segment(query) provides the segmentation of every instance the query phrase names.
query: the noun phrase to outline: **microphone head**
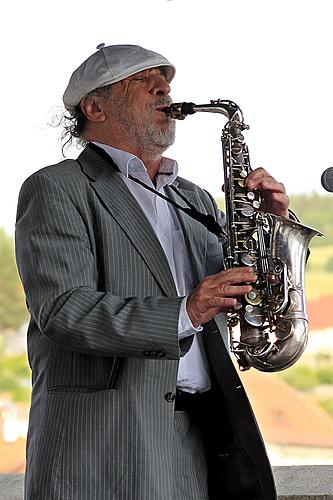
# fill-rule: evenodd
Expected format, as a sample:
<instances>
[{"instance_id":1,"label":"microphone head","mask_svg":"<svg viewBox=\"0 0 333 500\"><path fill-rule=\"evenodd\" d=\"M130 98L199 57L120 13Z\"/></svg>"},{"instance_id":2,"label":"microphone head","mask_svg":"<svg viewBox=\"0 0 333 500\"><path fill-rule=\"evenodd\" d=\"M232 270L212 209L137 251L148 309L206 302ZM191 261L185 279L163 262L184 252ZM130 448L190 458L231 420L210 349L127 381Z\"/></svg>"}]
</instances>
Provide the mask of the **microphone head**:
<instances>
[{"instance_id":1,"label":"microphone head","mask_svg":"<svg viewBox=\"0 0 333 500\"><path fill-rule=\"evenodd\" d=\"M329 168L325 170L322 174L321 179L321 183L324 189L329 192L333 192L333 167L329 167Z\"/></svg>"}]
</instances>

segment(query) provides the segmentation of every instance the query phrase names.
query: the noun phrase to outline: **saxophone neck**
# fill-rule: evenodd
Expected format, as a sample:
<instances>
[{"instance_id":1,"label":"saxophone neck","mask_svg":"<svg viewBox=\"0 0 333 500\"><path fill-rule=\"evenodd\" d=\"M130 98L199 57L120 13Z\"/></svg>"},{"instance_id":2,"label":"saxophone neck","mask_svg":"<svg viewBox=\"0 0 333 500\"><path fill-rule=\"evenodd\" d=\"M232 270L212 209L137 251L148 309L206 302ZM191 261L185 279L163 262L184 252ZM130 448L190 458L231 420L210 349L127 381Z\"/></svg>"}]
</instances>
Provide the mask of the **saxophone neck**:
<instances>
[{"instance_id":1,"label":"saxophone neck","mask_svg":"<svg viewBox=\"0 0 333 500\"><path fill-rule=\"evenodd\" d=\"M197 112L220 113L227 117L228 122L238 122L239 124L243 124L243 129L247 128L249 127L244 124L242 110L232 101L219 99L217 100L212 100L207 104L196 104L189 102L174 103L163 110L172 118L175 119L183 120L189 115Z\"/></svg>"}]
</instances>

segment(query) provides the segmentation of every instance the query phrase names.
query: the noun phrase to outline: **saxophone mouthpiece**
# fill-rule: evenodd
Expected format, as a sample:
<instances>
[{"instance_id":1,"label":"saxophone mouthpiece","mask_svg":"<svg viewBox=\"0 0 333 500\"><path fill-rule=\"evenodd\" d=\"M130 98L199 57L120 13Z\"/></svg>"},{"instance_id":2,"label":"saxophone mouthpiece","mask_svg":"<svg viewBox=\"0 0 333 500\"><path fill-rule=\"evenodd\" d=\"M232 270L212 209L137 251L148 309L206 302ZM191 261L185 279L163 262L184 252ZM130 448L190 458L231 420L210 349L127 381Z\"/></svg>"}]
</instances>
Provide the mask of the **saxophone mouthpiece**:
<instances>
[{"instance_id":1,"label":"saxophone mouthpiece","mask_svg":"<svg viewBox=\"0 0 333 500\"><path fill-rule=\"evenodd\" d=\"M168 114L171 118L181 120L185 119L186 116L190 114L194 114L196 112L195 108L195 104L193 103L181 102L183 103L174 103L164 109L163 111Z\"/></svg>"}]
</instances>

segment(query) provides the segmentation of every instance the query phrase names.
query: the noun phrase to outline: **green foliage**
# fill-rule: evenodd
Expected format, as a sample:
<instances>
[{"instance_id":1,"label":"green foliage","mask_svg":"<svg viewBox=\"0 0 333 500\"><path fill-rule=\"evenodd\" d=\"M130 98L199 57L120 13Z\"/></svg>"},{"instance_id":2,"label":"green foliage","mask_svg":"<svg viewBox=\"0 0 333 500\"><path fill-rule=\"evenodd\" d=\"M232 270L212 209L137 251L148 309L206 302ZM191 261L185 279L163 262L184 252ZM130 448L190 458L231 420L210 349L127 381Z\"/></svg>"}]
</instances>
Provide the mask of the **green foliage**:
<instances>
[{"instance_id":1,"label":"green foliage","mask_svg":"<svg viewBox=\"0 0 333 500\"><path fill-rule=\"evenodd\" d=\"M313 358L313 365L307 365L297 364L285 371L278 373L279 376L295 388L304 392L311 392L315 393L318 386L331 386L333 379L333 365L332 361L333 357L332 351L324 350L317 353ZM333 398L331 397L317 399L320 404L329 414L333 416Z\"/></svg>"},{"instance_id":2,"label":"green foliage","mask_svg":"<svg viewBox=\"0 0 333 500\"><path fill-rule=\"evenodd\" d=\"M27 359L26 354L14 355L9 355L5 354L3 347L0 347L0 393L9 393L13 401L20 401L29 402L31 390L30 387L30 382L31 374Z\"/></svg>"},{"instance_id":3,"label":"green foliage","mask_svg":"<svg viewBox=\"0 0 333 500\"><path fill-rule=\"evenodd\" d=\"M317 369L317 373L318 383L321 384L328 384L326 385L332 384L333 378L333 366L328 366L324 367L325 366L322 367Z\"/></svg>"},{"instance_id":4,"label":"green foliage","mask_svg":"<svg viewBox=\"0 0 333 500\"><path fill-rule=\"evenodd\" d=\"M296 364L289 368L288 370L280 372L279 374L284 380L297 389L303 391L308 391L319 385L328 385L332 384L333 378L333 365L332 361L333 355L330 351L324 350L316 354L313 359L313 365Z\"/></svg>"},{"instance_id":5,"label":"green foliage","mask_svg":"<svg viewBox=\"0 0 333 500\"><path fill-rule=\"evenodd\" d=\"M319 230L324 234L324 238L315 237L311 242L311 247L324 246L333 244L333 195L321 195L317 193L312 193L310 194L291 194L290 197L291 200L290 207L298 216L302 223Z\"/></svg>"},{"instance_id":6,"label":"green foliage","mask_svg":"<svg viewBox=\"0 0 333 500\"><path fill-rule=\"evenodd\" d=\"M328 398L330 399L323 399L319 400L319 402L323 409L326 410L333 418L333 398Z\"/></svg>"},{"instance_id":7,"label":"green foliage","mask_svg":"<svg viewBox=\"0 0 333 500\"><path fill-rule=\"evenodd\" d=\"M318 230L324 234L324 238L316 237L312 239L310 246L315 247L329 245L333 245L333 195L323 195L316 193L312 193L310 194L290 194L290 208L295 212L302 223ZM216 200L219 206L223 211L224 203L223 198Z\"/></svg>"},{"instance_id":8,"label":"green foliage","mask_svg":"<svg viewBox=\"0 0 333 500\"><path fill-rule=\"evenodd\" d=\"M331 257L326 263L325 268L328 272L333 272L333 257Z\"/></svg>"},{"instance_id":9,"label":"green foliage","mask_svg":"<svg viewBox=\"0 0 333 500\"><path fill-rule=\"evenodd\" d=\"M318 385L319 381L318 374L318 370L306 365L294 365L294 366L285 371L281 372L280 375L287 383L291 385L295 388L302 391L308 391L312 389ZM333 374L333 367L332 369L332 376Z\"/></svg>"},{"instance_id":10,"label":"green foliage","mask_svg":"<svg viewBox=\"0 0 333 500\"><path fill-rule=\"evenodd\" d=\"M27 319L28 316L25 304L24 295L17 271L14 254L14 244L12 239L7 235L3 229L0 229L0 260L1 264L0 269L0 330L8 328L16 329L22 325Z\"/></svg>"}]
</instances>

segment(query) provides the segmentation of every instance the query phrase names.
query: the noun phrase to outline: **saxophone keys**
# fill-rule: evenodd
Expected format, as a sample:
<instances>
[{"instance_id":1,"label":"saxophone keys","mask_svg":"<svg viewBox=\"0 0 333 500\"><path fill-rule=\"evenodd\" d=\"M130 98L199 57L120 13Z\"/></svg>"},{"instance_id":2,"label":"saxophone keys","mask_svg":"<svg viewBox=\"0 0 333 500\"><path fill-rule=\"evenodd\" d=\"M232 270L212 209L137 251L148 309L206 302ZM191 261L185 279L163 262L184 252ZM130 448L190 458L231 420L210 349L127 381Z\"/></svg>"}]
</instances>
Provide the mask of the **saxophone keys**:
<instances>
[{"instance_id":1,"label":"saxophone keys","mask_svg":"<svg viewBox=\"0 0 333 500\"><path fill-rule=\"evenodd\" d=\"M251 206L245 206L241 208L241 214L246 217L250 217L253 216L254 212L254 208Z\"/></svg>"},{"instance_id":2,"label":"saxophone keys","mask_svg":"<svg viewBox=\"0 0 333 500\"><path fill-rule=\"evenodd\" d=\"M262 296L254 287L249 293L245 295L245 299L246 301L250 306L251 307L260 304L262 300Z\"/></svg>"},{"instance_id":3,"label":"saxophone keys","mask_svg":"<svg viewBox=\"0 0 333 500\"><path fill-rule=\"evenodd\" d=\"M254 209L258 210L260 207L261 203L261 199L257 199L257 198L256 194L252 191L248 191L246 195L247 199L252 202L251 204Z\"/></svg>"},{"instance_id":4,"label":"saxophone keys","mask_svg":"<svg viewBox=\"0 0 333 500\"><path fill-rule=\"evenodd\" d=\"M257 261L256 255L253 253L242 253L241 256L241 261L244 265L252 267L253 266L256 264L256 259Z\"/></svg>"},{"instance_id":5,"label":"saxophone keys","mask_svg":"<svg viewBox=\"0 0 333 500\"><path fill-rule=\"evenodd\" d=\"M262 326L264 323L265 318L261 311L259 307L253 306L249 304L245 307L244 317L245 321L252 326L257 327Z\"/></svg>"}]
</instances>

